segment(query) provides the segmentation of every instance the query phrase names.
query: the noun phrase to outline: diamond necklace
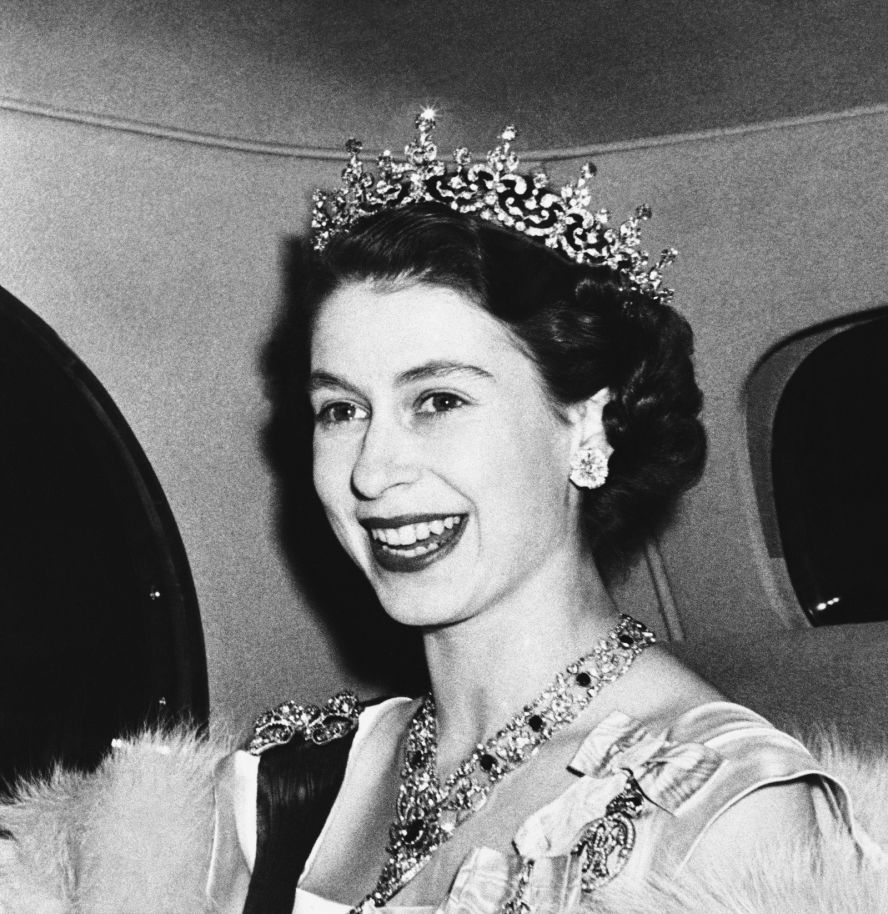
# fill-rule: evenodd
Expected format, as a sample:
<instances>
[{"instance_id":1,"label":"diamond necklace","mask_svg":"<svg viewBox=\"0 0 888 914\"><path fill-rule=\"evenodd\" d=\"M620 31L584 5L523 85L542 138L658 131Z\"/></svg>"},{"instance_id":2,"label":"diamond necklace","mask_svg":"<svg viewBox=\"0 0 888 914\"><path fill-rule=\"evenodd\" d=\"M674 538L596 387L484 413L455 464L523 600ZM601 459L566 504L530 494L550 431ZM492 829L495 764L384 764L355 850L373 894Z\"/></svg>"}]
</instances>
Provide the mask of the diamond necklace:
<instances>
[{"instance_id":1,"label":"diamond necklace","mask_svg":"<svg viewBox=\"0 0 888 914\"><path fill-rule=\"evenodd\" d=\"M534 755L551 737L574 721L605 684L620 678L644 649L655 642L655 636L641 623L623 613L614 629L592 650L561 671L547 688L486 742L480 743L441 785L437 772L437 724L435 704L431 694L426 695L412 718L407 737L396 808L396 817L390 828L386 852L390 855L373 890L348 913L357 914L369 904L380 908L420 871L436 850L450 838L454 830L485 804L495 784Z\"/></svg>"}]
</instances>

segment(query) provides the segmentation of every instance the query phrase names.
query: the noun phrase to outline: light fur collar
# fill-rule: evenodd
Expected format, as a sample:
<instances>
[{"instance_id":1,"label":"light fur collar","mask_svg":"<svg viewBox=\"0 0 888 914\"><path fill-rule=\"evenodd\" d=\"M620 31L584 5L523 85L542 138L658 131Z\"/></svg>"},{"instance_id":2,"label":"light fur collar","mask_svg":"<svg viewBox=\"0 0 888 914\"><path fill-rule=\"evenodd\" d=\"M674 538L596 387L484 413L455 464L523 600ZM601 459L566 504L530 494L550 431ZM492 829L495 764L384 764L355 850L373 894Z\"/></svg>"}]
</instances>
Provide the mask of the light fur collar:
<instances>
[{"instance_id":1,"label":"light fur collar","mask_svg":"<svg viewBox=\"0 0 888 914\"><path fill-rule=\"evenodd\" d=\"M0 825L16 837L0 840L0 913L14 914L210 914L204 895L213 828L213 771L218 761L233 748L231 739L200 740L190 733L147 734L115 751L93 775L57 771L47 780L24 785L14 803L0 806ZM858 857L845 838L825 836L805 846L773 848L758 858L707 869L691 868L680 879L651 884L631 892L617 880L597 894L590 909L601 914L872 914L888 910L888 871ZM834 739L821 741L814 750L824 767L847 784L859 823L879 844L888 848L888 753L853 751Z\"/></svg>"}]
</instances>

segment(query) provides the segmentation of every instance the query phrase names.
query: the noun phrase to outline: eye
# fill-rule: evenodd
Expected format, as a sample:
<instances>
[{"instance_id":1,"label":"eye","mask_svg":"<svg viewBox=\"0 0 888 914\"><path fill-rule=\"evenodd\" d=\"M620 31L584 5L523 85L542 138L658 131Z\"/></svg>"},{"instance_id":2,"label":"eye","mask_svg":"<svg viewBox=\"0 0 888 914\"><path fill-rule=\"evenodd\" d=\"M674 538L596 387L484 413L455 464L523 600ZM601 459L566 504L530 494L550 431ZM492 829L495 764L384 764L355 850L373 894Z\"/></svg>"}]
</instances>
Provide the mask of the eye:
<instances>
[{"instance_id":1,"label":"eye","mask_svg":"<svg viewBox=\"0 0 888 914\"><path fill-rule=\"evenodd\" d=\"M318 424L331 426L349 423L367 418L369 412L364 408L350 401L336 401L325 405L316 413L315 420Z\"/></svg>"},{"instance_id":2,"label":"eye","mask_svg":"<svg viewBox=\"0 0 888 914\"><path fill-rule=\"evenodd\" d=\"M433 392L423 396L418 400L416 411L421 414L436 415L447 413L464 407L468 401L458 395L450 392Z\"/></svg>"}]
</instances>

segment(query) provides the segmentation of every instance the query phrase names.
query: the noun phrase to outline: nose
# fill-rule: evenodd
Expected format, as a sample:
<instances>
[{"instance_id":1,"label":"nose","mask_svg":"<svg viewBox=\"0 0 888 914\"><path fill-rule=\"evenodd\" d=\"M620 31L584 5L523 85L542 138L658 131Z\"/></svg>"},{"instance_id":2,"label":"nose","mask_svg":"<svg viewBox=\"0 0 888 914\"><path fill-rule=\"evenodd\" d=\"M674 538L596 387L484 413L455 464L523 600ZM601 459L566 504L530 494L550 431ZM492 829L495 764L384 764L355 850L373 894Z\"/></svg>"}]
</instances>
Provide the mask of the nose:
<instances>
[{"instance_id":1,"label":"nose","mask_svg":"<svg viewBox=\"0 0 888 914\"><path fill-rule=\"evenodd\" d=\"M377 499L393 487L410 484L418 478L420 469L409 431L395 422L384 422L374 416L368 424L352 473L351 481L354 492L359 498L367 500Z\"/></svg>"}]
</instances>

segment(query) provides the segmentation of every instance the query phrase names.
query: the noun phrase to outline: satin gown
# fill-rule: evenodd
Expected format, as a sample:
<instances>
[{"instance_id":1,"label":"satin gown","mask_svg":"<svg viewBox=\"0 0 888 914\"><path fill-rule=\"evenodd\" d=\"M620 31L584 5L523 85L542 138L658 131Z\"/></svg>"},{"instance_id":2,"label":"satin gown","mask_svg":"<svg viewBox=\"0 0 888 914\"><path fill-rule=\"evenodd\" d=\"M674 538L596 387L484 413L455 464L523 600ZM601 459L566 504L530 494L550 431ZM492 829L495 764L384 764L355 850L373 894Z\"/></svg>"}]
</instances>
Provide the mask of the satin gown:
<instances>
[{"instance_id":1,"label":"satin gown","mask_svg":"<svg viewBox=\"0 0 888 914\"><path fill-rule=\"evenodd\" d=\"M824 829L841 822L864 852L877 850L855 824L848 793L841 783L820 769L806 747L751 710L729 702L707 702L683 714L661 733L648 733L639 722L617 711L608 715L591 730L568 766L576 779L566 791L526 819L513 838L514 854L508 855L486 847L475 847L464 859L448 893L436 906L409 907L392 904L376 910L389 914L496 914L514 894L522 867L531 869L522 895L533 914L564 914L577 909L584 899L580 857L573 851L584 827L604 814L607 803L625 787L628 770L639 786L645 800L635 823L636 839L624 867L610 884L638 882L651 873L676 873L688 861L712 822L745 796L768 785L802 781L809 785L818 823ZM215 836L208 893L223 914L241 914L256 850L256 782L259 759L239 750L219 767ZM343 784L324 827L305 866L300 882L305 878L332 822L349 814L350 798L359 793L351 762L378 721L406 698L394 698L362 711ZM350 907L297 888L293 914L345 914Z\"/></svg>"}]
</instances>

